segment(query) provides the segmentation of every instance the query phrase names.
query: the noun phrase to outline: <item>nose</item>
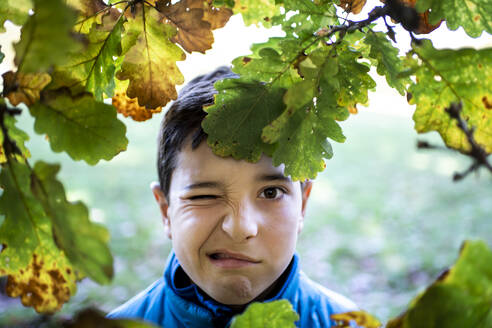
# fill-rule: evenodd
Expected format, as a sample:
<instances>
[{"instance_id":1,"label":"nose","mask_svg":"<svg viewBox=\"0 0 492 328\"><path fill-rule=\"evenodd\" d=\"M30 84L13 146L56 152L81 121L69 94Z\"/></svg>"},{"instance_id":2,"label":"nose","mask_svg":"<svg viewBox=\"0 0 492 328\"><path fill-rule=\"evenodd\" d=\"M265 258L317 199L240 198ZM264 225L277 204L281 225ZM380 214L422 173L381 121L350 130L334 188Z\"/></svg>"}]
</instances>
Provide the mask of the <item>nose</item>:
<instances>
[{"instance_id":1,"label":"nose","mask_svg":"<svg viewBox=\"0 0 492 328\"><path fill-rule=\"evenodd\" d=\"M253 205L248 202L244 202L235 208L231 206L229 211L224 217L222 224L222 229L236 242L242 242L254 237L258 234L258 225L261 215L257 209Z\"/></svg>"}]
</instances>

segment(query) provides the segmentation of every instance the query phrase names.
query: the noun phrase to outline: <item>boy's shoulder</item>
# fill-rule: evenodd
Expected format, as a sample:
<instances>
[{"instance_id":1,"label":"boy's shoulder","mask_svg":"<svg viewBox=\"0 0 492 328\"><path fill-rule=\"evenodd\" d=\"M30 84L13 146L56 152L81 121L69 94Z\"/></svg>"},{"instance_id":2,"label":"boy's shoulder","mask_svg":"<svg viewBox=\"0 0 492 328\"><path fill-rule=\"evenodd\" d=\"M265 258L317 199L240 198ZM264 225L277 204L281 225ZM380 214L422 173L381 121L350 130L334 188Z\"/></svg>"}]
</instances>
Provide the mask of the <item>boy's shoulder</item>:
<instances>
[{"instance_id":1,"label":"boy's shoulder","mask_svg":"<svg viewBox=\"0 0 492 328\"><path fill-rule=\"evenodd\" d=\"M301 270L300 275L300 283L301 287L300 289L301 293L306 293L306 297L308 297L314 301L321 302L324 306L324 304L328 303L332 309L334 313L338 313L352 311L357 310L358 306L352 301L348 298L338 293L331 290L312 280L303 272Z\"/></svg>"},{"instance_id":2,"label":"boy's shoulder","mask_svg":"<svg viewBox=\"0 0 492 328\"><path fill-rule=\"evenodd\" d=\"M329 289L315 282L309 278L301 271L299 275L299 283L298 294L294 307L300 317L299 327L331 327L333 323L330 317L333 314L359 310L356 304L344 296Z\"/></svg>"}]
</instances>

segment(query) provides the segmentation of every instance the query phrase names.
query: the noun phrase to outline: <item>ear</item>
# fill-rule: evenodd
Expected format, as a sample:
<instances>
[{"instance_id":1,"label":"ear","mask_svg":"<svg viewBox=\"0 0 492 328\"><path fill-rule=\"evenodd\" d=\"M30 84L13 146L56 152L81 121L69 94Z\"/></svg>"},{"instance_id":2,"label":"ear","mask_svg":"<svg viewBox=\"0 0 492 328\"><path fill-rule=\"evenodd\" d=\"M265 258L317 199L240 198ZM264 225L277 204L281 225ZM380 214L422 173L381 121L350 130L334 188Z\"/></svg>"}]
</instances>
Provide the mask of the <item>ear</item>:
<instances>
[{"instance_id":1,"label":"ear","mask_svg":"<svg viewBox=\"0 0 492 328\"><path fill-rule=\"evenodd\" d=\"M160 187L159 183L157 182L152 182L150 187L161 212L161 216L164 226L165 233L169 239L172 239L171 228L171 222L169 217L168 214L169 205L163 192Z\"/></svg>"},{"instance_id":2,"label":"ear","mask_svg":"<svg viewBox=\"0 0 492 328\"><path fill-rule=\"evenodd\" d=\"M302 199L301 216L299 224L298 233L299 234L302 230L304 222L305 215L307 202L309 198L311 192L312 186L312 181L308 180L307 179L304 183L304 187L302 191Z\"/></svg>"}]
</instances>

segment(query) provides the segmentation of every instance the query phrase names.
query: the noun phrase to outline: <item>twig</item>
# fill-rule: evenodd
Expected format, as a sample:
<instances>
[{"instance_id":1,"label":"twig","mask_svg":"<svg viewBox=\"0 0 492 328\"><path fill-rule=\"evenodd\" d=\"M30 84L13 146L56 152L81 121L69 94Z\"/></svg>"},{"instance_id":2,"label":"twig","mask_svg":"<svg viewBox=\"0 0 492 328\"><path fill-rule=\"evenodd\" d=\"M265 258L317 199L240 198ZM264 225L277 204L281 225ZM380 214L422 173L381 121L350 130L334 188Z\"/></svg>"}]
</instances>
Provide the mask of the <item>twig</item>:
<instances>
[{"instance_id":1,"label":"twig","mask_svg":"<svg viewBox=\"0 0 492 328\"><path fill-rule=\"evenodd\" d=\"M458 181L462 179L467 176L471 172L477 170L479 167L484 166L492 173L492 165L488 161L488 155L486 151L476 142L473 135L475 128L468 128L467 124L461 116L462 104L460 103L452 103L449 107L445 109L451 118L457 120L457 125L459 129L463 131L467 138L467 139L471 146L471 150L466 154L474 159L473 164L465 171L461 173L455 173L453 177L453 181Z\"/></svg>"},{"instance_id":2,"label":"twig","mask_svg":"<svg viewBox=\"0 0 492 328\"><path fill-rule=\"evenodd\" d=\"M368 18L364 20L355 22L356 21L350 21L350 23L346 25L345 24L341 25L330 26L329 28L323 28L317 31L315 35L319 37L331 37L334 33L339 32L345 32L349 33L354 31L359 30L369 25L376 20L389 14L390 10L388 6L382 7L376 7L368 14Z\"/></svg>"},{"instance_id":3,"label":"twig","mask_svg":"<svg viewBox=\"0 0 492 328\"><path fill-rule=\"evenodd\" d=\"M420 149L434 149L447 150L451 150L447 148L442 146L434 145L424 140L417 140L417 148Z\"/></svg>"}]
</instances>

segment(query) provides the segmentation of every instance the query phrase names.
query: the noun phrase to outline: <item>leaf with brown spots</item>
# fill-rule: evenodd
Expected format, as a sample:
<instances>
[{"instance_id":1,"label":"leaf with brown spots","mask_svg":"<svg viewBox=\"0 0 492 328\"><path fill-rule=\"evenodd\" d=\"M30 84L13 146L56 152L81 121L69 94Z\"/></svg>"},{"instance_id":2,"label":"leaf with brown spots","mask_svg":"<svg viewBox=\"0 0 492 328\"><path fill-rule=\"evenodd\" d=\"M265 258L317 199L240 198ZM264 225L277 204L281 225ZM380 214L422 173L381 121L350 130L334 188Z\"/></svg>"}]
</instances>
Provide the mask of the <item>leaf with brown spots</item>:
<instances>
[{"instance_id":1,"label":"leaf with brown spots","mask_svg":"<svg viewBox=\"0 0 492 328\"><path fill-rule=\"evenodd\" d=\"M340 5L346 12L350 12L351 13L356 14L360 13L365 5L367 0L340 0Z\"/></svg>"},{"instance_id":2,"label":"leaf with brown spots","mask_svg":"<svg viewBox=\"0 0 492 328\"><path fill-rule=\"evenodd\" d=\"M12 105L16 106L21 103L23 103L28 106L32 105L38 101L40 97L40 93L44 88L44 87L50 83L51 79L50 75L46 73L16 73L10 71L3 74L2 76L4 80L4 93Z\"/></svg>"},{"instance_id":3,"label":"leaf with brown spots","mask_svg":"<svg viewBox=\"0 0 492 328\"><path fill-rule=\"evenodd\" d=\"M466 136L457 126L455 121L444 111L452 102L463 103L462 116L469 126L475 128L474 139L488 153L492 153L492 111L489 106L492 94L492 49L463 49L455 50L445 49L439 50L434 48L430 40L422 40L420 47L414 44L413 49L404 65L414 72L416 83L409 88L411 95L410 104L417 104L413 118L415 122L415 129L420 133L435 131L439 133L448 147L456 149L462 152L468 152L471 148Z\"/></svg>"},{"instance_id":4,"label":"leaf with brown spots","mask_svg":"<svg viewBox=\"0 0 492 328\"><path fill-rule=\"evenodd\" d=\"M100 284L106 284L110 282L113 276L113 259L108 246L109 232L102 226L90 221L87 207L81 202L69 202L66 197L64 187L55 177L60 169L59 165L51 165L39 160L35 165L31 177L31 189L33 193L41 203L46 213L51 217L53 235L57 246L65 253L71 264L85 275Z\"/></svg>"},{"instance_id":5,"label":"leaf with brown spots","mask_svg":"<svg viewBox=\"0 0 492 328\"><path fill-rule=\"evenodd\" d=\"M46 214L38 199L34 195L31 190L31 171L25 162L19 162L9 156L7 163L3 164L0 176L0 184L4 191L0 199L0 212L6 217L0 228L0 242L3 246L0 255L0 275L8 275L6 290L8 296L19 297L24 305L33 307L37 312L50 313L57 311L76 291L76 277L72 266L62 250L56 246L53 237L51 220Z\"/></svg>"},{"instance_id":6,"label":"leaf with brown spots","mask_svg":"<svg viewBox=\"0 0 492 328\"><path fill-rule=\"evenodd\" d=\"M177 28L177 34L172 37L172 41L181 45L189 53L196 51L204 53L207 50L211 48L214 40L210 23L204 20L204 11L206 4L203 0L183 0L173 4L166 0L157 2L157 8L164 16L163 22Z\"/></svg>"},{"instance_id":7,"label":"leaf with brown spots","mask_svg":"<svg viewBox=\"0 0 492 328\"><path fill-rule=\"evenodd\" d=\"M135 19L131 19L124 25L126 30L130 30L139 35L135 43L128 51L124 59L121 69L117 74L117 78L121 80L129 79L129 86L126 94L131 98L138 98L139 105L152 109L165 105L172 99L177 99L176 84L184 83L184 78L176 65L176 61L184 60L186 56L180 48L170 41L176 34L176 29L170 25L161 23L159 13L152 8L140 4L136 8Z\"/></svg>"},{"instance_id":8,"label":"leaf with brown spots","mask_svg":"<svg viewBox=\"0 0 492 328\"><path fill-rule=\"evenodd\" d=\"M364 328L378 328L382 326L381 322L376 318L370 314L364 311L353 311L349 312L334 314L329 317L337 323L334 327L348 327L346 328L352 327L350 322L355 322L357 325L357 327Z\"/></svg>"},{"instance_id":9,"label":"leaf with brown spots","mask_svg":"<svg viewBox=\"0 0 492 328\"><path fill-rule=\"evenodd\" d=\"M264 27L270 27L272 24L272 18L280 13L280 6L276 4L276 0L235 0L235 4L233 10L234 14L241 13L244 22L247 26L253 24L257 24L261 23Z\"/></svg>"},{"instance_id":10,"label":"leaf with brown spots","mask_svg":"<svg viewBox=\"0 0 492 328\"><path fill-rule=\"evenodd\" d=\"M441 20L446 20L447 27L451 30L456 30L460 25L464 29L466 33L472 37L477 37L481 35L484 30L488 33L492 33L492 1L488 0L445 1L441 0L417 0L415 7L420 12L428 12L428 24L436 24Z\"/></svg>"}]
</instances>

